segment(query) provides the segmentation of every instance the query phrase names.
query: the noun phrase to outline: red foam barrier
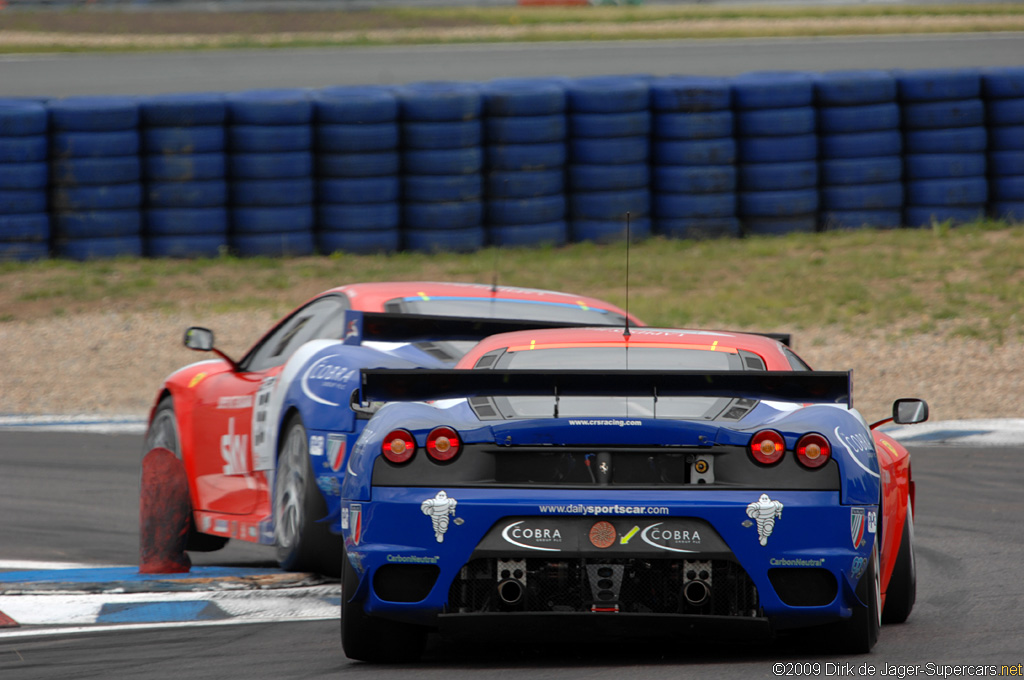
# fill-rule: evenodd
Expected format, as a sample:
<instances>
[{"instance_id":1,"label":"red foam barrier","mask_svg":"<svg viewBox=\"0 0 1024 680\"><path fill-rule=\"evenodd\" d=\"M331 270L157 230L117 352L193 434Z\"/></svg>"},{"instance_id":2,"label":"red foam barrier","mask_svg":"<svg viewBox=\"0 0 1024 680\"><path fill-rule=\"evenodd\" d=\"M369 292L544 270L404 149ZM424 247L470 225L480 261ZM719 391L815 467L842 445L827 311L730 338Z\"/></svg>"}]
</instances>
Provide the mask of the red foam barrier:
<instances>
[{"instance_id":1,"label":"red foam barrier","mask_svg":"<svg viewBox=\"0 0 1024 680\"><path fill-rule=\"evenodd\" d=\"M182 461L170 450L163 448L154 448L143 456L140 505L140 573L184 573L190 571L191 561L185 551L192 511L186 475Z\"/></svg>"}]
</instances>

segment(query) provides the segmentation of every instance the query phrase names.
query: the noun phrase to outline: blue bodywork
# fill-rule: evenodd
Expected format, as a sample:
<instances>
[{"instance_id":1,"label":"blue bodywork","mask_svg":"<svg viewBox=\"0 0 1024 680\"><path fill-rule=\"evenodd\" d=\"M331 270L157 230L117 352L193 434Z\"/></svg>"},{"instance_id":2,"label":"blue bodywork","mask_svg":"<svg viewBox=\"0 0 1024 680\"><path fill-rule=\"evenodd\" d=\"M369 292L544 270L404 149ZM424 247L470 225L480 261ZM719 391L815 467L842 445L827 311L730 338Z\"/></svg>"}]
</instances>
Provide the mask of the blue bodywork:
<instances>
[{"instance_id":1,"label":"blue bodywork","mask_svg":"<svg viewBox=\"0 0 1024 680\"><path fill-rule=\"evenodd\" d=\"M773 631L849 619L853 607L864 605L856 593L877 537L880 490L879 467L870 430L859 413L846 404L779 401L760 394L758 403L737 421L558 417L511 420L481 418L468 399L388 403L374 415L352 448L341 490L341 521L349 565L359 586L344 596L370 616L434 627L513 614L544 616L675 615L688 619L762 623ZM767 428L784 435L787 452L782 462L769 468L757 466L747 450L753 434ZM441 465L430 460L424 450L428 432L439 425L455 429L464 448L454 461ZM831 461L815 471L800 467L793 454L798 438L811 432L826 436L831 446ZM383 439L396 428L412 432L418 447L413 460L401 467L381 456ZM591 471L601 463L630 471L630 480L599 483Z\"/></svg>"}]
</instances>

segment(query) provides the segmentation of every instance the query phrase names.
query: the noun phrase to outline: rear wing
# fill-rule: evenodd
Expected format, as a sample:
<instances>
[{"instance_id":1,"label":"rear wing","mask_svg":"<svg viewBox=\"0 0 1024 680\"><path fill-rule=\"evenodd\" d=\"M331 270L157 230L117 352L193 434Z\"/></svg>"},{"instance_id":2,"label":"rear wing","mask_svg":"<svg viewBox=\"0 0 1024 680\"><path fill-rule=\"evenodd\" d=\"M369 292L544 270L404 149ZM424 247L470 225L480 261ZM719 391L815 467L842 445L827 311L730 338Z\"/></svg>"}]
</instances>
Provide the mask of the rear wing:
<instances>
[{"instance_id":1,"label":"rear wing","mask_svg":"<svg viewBox=\"0 0 1024 680\"><path fill-rule=\"evenodd\" d=\"M478 340L500 333L528 330L592 326L592 323L578 323L499 319L485 319L474 317L461 317L387 313L346 310L344 323L345 333L343 340L347 345L357 345L367 341L396 342L417 342L435 340Z\"/></svg>"},{"instance_id":2,"label":"rear wing","mask_svg":"<svg viewBox=\"0 0 1024 680\"><path fill-rule=\"evenodd\" d=\"M852 408L852 374L848 371L601 371L479 370L457 369L442 370L420 369L362 369L361 397L362 401L421 401L479 396L649 396L660 397L693 396L778 400L801 403L842 404Z\"/></svg>"}]
</instances>

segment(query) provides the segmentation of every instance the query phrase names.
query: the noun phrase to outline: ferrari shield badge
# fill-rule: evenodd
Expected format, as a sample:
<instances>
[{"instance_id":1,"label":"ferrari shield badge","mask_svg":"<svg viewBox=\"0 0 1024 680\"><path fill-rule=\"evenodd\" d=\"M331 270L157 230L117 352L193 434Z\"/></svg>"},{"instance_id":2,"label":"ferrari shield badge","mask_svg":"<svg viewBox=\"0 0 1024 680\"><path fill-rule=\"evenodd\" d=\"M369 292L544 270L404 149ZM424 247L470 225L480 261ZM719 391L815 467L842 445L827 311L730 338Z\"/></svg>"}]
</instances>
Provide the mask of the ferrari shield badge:
<instances>
[{"instance_id":1,"label":"ferrari shield badge","mask_svg":"<svg viewBox=\"0 0 1024 680\"><path fill-rule=\"evenodd\" d=\"M863 541L865 530L865 512L864 508L856 508L851 508L851 537L853 545L855 549L860 547Z\"/></svg>"}]
</instances>

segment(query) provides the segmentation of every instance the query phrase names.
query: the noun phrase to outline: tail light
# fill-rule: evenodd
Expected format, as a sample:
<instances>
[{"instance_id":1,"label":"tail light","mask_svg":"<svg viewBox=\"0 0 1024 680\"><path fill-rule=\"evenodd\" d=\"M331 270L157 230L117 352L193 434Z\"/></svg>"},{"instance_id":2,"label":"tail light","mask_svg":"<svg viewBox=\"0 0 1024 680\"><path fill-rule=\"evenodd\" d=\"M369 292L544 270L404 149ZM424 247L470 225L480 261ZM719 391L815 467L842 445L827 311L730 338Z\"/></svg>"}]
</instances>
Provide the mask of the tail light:
<instances>
[{"instance_id":1,"label":"tail light","mask_svg":"<svg viewBox=\"0 0 1024 680\"><path fill-rule=\"evenodd\" d=\"M381 447L384 458L390 462L396 464L403 464L411 460L416 451L416 443L411 433L402 429L397 429L390 432L385 438Z\"/></svg>"},{"instance_id":2,"label":"tail light","mask_svg":"<svg viewBox=\"0 0 1024 680\"><path fill-rule=\"evenodd\" d=\"M427 436L426 445L426 449L429 456L437 462L445 463L454 459L461 452L461 441L457 432L452 427L435 427Z\"/></svg>"},{"instance_id":3,"label":"tail light","mask_svg":"<svg viewBox=\"0 0 1024 680\"><path fill-rule=\"evenodd\" d=\"M813 469L820 467L829 461L831 454L831 447L827 439L822 435L815 433L809 433L800 438L796 447L797 461L805 467Z\"/></svg>"},{"instance_id":4,"label":"tail light","mask_svg":"<svg viewBox=\"0 0 1024 680\"><path fill-rule=\"evenodd\" d=\"M781 460L785 451L785 442L781 434L773 430L764 430L755 434L750 443L750 451L755 461L763 465L772 465Z\"/></svg>"}]
</instances>

